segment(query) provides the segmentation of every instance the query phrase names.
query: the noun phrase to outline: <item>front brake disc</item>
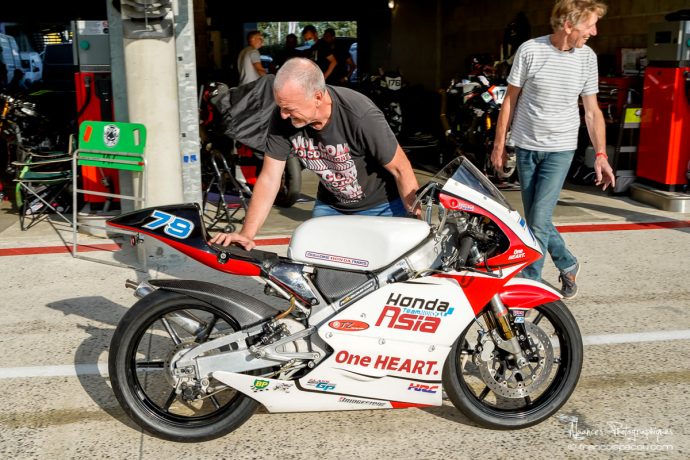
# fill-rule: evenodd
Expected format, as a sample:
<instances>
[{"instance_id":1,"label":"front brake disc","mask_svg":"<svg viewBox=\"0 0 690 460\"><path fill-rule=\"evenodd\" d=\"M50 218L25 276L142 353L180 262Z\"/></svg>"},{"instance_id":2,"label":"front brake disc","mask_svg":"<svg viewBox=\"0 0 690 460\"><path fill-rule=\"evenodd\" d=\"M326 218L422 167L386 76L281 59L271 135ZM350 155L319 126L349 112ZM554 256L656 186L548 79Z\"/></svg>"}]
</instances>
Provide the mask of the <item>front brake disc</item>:
<instances>
[{"instance_id":1,"label":"front brake disc","mask_svg":"<svg viewBox=\"0 0 690 460\"><path fill-rule=\"evenodd\" d=\"M505 358L496 353L487 361L477 363L484 383L496 394L505 398L515 399L530 396L537 392L545 381L550 375L554 359L554 350L550 339L544 331L532 323L526 323L525 327L534 358L530 359L524 368L508 368Z\"/></svg>"}]
</instances>

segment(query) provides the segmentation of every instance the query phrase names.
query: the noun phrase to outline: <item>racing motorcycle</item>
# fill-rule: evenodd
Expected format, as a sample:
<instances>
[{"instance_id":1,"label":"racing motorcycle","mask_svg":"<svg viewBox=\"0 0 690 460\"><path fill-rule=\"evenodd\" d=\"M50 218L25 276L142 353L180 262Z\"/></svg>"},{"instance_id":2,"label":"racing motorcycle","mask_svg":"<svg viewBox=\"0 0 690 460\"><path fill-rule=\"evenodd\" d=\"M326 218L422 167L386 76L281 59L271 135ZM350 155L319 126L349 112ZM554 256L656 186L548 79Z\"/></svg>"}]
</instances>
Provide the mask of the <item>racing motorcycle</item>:
<instances>
[{"instance_id":1,"label":"racing motorcycle","mask_svg":"<svg viewBox=\"0 0 690 460\"><path fill-rule=\"evenodd\" d=\"M392 70L384 71L383 68L379 68L377 73L363 79L362 92L368 96L381 110L393 133L397 138L403 134L403 115L402 92L405 85L402 75L398 70Z\"/></svg>"},{"instance_id":2,"label":"racing motorcycle","mask_svg":"<svg viewBox=\"0 0 690 460\"><path fill-rule=\"evenodd\" d=\"M517 181L517 164L515 151L508 138L507 147L508 157L500 171L496 170L491 162L491 155L498 116L507 91L507 85L494 83L484 74L477 74L461 79L453 79L447 89L441 92L442 100L442 113L441 118L449 148L456 154L466 156L471 159L476 166L497 183Z\"/></svg>"},{"instance_id":3,"label":"racing motorcycle","mask_svg":"<svg viewBox=\"0 0 690 460\"><path fill-rule=\"evenodd\" d=\"M53 104L58 104L61 100L51 96L51 92L45 92L34 95L18 95L0 94L0 140L3 144L5 155L5 171L10 174L16 174L16 168L12 163L16 161L22 162L26 160L27 152L44 152L56 150L66 151L69 130L64 120L59 120L50 110L54 111Z\"/></svg>"},{"instance_id":4,"label":"racing motorcycle","mask_svg":"<svg viewBox=\"0 0 690 460\"><path fill-rule=\"evenodd\" d=\"M162 279L128 283L140 299L128 310L116 328L109 351L109 373L114 393L126 413L148 433L170 440L184 442L210 440L237 429L261 404L270 412L326 411L440 406L445 392L455 406L479 426L495 429L518 429L537 424L555 413L569 398L579 378L583 360L583 347L579 328L557 291L542 283L514 276L542 255L537 242L525 222L491 182L465 158L459 156L416 193L423 219L363 216L330 216L308 220L295 229L285 257L269 252L210 245L196 205L170 205L139 210L110 219L108 226L133 234L133 242L147 236L163 241L198 261L224 273L258 277L265 282L265 293L284 299L284 310L226 286L193 280Z\"/></svg>"}]
</instances>

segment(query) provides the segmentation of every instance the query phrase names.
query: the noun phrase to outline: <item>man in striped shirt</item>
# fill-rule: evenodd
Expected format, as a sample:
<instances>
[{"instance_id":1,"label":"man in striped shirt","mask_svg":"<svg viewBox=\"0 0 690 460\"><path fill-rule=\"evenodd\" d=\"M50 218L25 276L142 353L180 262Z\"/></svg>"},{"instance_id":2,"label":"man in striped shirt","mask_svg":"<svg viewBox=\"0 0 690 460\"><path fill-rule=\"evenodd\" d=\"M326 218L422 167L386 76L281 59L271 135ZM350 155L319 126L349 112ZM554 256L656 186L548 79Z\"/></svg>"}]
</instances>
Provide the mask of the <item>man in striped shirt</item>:
<instances>
[{"instance_id":1,"label":"man in striped shirt","mask_svg":"<svg viewBox=\"0 0 690 460\"><path fill-rule=\"evenodd\" d=\"M507 133L510 126L512 141L516 147L518 166L525 216L544 253L548 252L559 271L564 298L574 298L577 293L576 279L580 266L577 260L568 249L552 222L552 215L577 146L580 117L578 98L582 98L586 126L596 153L595 166L596 184L605 188L615 185L615 177L606 157L605 125L603 115L597 103L598 81L597 56L586 44L589 38L597 34L596 22L606 13L606 5L596 0L557 0L551 15L552 34L529 40L518 48L508 80L509 85L498 120L491 160L496 169L500 170L506 158L505 146ZM522 271L524 277L540 280L544 262L544 257Z\"/></svg>"}]
</instances>

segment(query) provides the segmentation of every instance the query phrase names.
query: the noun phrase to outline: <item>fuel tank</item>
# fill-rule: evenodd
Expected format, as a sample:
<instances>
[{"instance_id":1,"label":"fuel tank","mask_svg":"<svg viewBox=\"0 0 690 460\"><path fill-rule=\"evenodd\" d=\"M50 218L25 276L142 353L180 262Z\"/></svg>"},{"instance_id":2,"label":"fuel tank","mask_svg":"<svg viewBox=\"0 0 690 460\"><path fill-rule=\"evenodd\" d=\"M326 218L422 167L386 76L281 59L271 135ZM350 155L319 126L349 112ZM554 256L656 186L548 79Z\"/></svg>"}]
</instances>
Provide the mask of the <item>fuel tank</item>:
<instances>
[{"instance_id":1,"label":"fuel tank","mask_svg":"<svg viewBox=\"0 0 690 460\"><path fill-rule=\"evenodd\" d=\"M311 219L303 223L295 230L288 249L288 257L296 261L354 271L373 271L387 266L421 243L431 232L428 224L418 219L398 217L356 216L328 216Z\"/></svg>"}]
</instances>

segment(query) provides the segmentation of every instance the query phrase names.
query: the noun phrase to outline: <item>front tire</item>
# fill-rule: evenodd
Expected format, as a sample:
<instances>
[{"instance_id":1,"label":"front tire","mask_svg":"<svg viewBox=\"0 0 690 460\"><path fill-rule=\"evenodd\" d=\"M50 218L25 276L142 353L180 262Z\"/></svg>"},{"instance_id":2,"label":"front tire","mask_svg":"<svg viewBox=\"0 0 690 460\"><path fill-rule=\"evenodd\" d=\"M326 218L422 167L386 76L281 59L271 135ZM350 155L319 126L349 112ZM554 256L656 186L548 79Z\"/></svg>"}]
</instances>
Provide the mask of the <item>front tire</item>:
<instances>
[{"instance_id":1,"label":"front tire","mask_svg":"<svg viewBox=\"0 0 690 460\"><path fill-rule=\"evenodd\" d=\"M583 359L583 348L581 334L573 316L560 300L525 311L525 322L512 325L529 340L528 350L534 353L528 362L528 368L516 369L510 353L496 347L487 360L486 352L482 359L481 330L489 331L486 321L487 310L469 325L455 343L444 366L443 377L444 388L453 404L465 415L480 426L493 429L521 429L540 423L562 407L575 389L581 371Z\"/></svg>"},{"instance_id":2,"label":"front tire","mask_svg":"<svg viewBox=\"0 0 690 460\"><path fill-rule=\"evenodd\" d=\"M160 289L148 295L134 305L124 316L118 325L112 339L109 354L109 373L114 394L127 415L146 431L154 436L177 442L194 442L211 440L229 433L244 423L255 411L259 404L251 398L212 379L210 384L222 389L210 395L199 393L198 388L188 385L180 395L176 393L170 364L176 354L219 336L239 329L229 311L183 295ZM195 323L199 325L198 330L192 331Z\"/></svg>"}]
</instances>

